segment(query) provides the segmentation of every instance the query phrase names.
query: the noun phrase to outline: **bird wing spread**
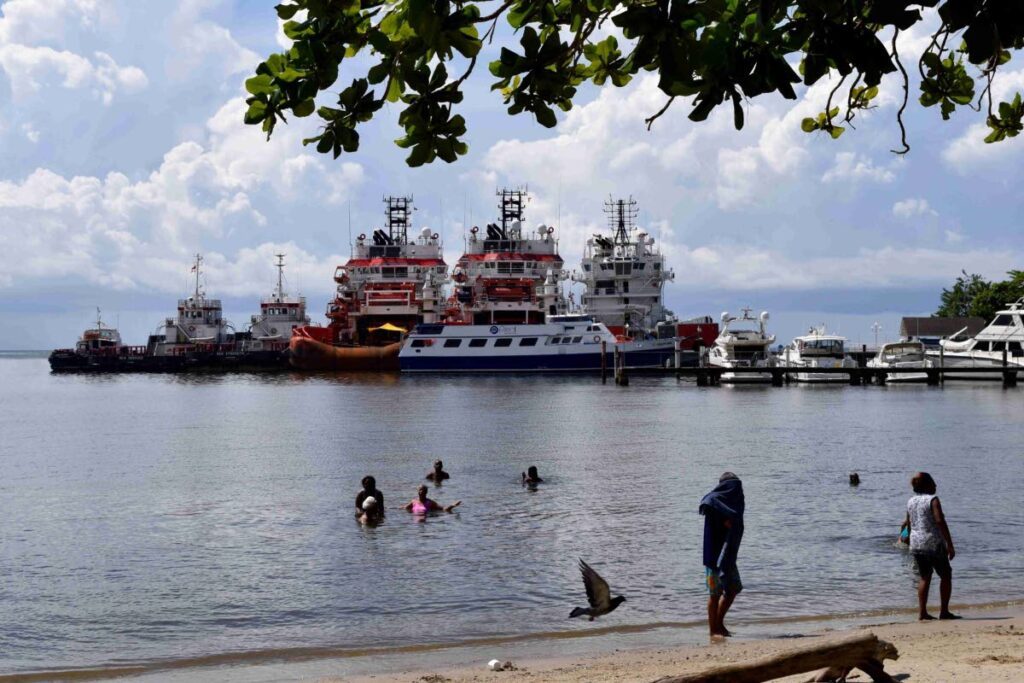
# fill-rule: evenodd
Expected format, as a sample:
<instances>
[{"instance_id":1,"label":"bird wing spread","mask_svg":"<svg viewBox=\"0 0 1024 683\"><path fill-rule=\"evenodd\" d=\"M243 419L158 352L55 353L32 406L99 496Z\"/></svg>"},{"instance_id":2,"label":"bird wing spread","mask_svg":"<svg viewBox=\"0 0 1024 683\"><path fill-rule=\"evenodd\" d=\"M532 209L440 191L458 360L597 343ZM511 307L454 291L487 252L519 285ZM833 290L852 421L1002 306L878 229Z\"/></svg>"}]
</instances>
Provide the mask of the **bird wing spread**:
<instances>
[{"instance_id":1,"label":"bird wing spread","mask_svg":"<svg viewBox=\"0 0 1024 683\"><path fill-rule=\"evenodd\" d=\"M596 610L607 610L610 606L610 589L608 583L591 567L581 559L579 563L590 606Z\"/></svg>"}]
</instances>

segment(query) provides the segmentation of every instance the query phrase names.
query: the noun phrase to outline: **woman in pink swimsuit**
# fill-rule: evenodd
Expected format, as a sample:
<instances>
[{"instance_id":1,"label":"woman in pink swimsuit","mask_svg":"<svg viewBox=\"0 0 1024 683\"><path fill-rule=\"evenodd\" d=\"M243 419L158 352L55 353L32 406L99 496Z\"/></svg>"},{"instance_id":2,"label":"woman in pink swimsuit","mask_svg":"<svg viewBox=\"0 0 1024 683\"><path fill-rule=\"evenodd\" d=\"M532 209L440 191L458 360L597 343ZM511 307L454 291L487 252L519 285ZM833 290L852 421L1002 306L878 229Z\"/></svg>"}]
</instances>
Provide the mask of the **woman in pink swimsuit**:
<instances>
[{"instance_id":1,"label":"woman in pink swimsuit","mask_svg":"<svg viewBox=\"0 0 1024 683\"><path fill-rule=\"evenodd\" d=\"M428 488L424 485L420 485L418 489L417 496L405 506L405 509L413 514L422 516L432 512L439 511L450 512L455 508L461 504L460 500L448 506L443 507L435 501L427 497Z\"/></svg>"}]
</instances>

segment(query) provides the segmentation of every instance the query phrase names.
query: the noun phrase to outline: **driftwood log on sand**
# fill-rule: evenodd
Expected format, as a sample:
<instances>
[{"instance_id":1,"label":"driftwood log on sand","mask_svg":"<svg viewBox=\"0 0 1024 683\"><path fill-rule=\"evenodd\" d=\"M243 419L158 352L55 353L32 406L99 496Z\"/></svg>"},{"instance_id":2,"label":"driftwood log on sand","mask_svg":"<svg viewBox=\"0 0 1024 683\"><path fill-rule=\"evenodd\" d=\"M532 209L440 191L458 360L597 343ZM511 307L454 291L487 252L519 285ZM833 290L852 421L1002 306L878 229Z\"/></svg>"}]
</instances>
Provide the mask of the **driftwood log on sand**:
<instances>
[{"instance_id":1,"label":"driftwood log on sand","mask_svg":"<svg viewBox=\"0 0 1024 683\"><path fill-rule=\"evenodd\" d=\"M655 683L760 683L798 674L826 669L814 681L842 681L852 668L857 668L868 674L875 683L895 683L894 679L883 670L884 659L898 659L897 649L888 642L879 640L872 632L863 634L856 634L840 639L826 640L762 658L753 662L721 665L700 673L659 678Z\"/></svg>"}]
</instances>

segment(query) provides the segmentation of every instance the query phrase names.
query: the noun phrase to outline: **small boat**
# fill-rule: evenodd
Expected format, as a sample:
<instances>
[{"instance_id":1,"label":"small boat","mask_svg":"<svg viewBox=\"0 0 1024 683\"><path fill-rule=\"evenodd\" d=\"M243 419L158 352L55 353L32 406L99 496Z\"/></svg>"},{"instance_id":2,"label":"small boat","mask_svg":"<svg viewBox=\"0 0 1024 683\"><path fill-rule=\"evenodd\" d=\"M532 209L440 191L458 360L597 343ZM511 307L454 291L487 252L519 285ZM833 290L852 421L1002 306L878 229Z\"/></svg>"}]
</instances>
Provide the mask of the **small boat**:
<instances>
[{"instance_id":1,"label":"small boat","mask_svg":"<svg viewBox=\"0 0 1024 683\"><path fill-rule=\"evenodd\" d=\"M1016 302L1007 305L1006 309L998 311L993 321L974 337L959 341L955 340L964 330L952 335L951 339L940 340L940 349L929 349L927 355L934 365L946 368L945 379L1001 380L1004 357L1008 369L1019 368L1024 372L1024 297ZM993 368L992 372L957 373L947 371L952 368Z\"/></svg>"},{"instance_id":2,"label":"small boat","mask_svg":"<svg viewBox=\"0 0 1024 683\"><path fill-rule=\"evenodd\" d=\"M831 335L826 332L824 325L810 328L808 334L797 337L783 350L782 359L784 365L788 367L797 367L806 369L793 373L789 373L789 377L797 382L818 383L848 382L851 375L844 373L833 373L813 372L819 368L856 368L856 362L845 355L845 346L846 338L836 335Z\"/></svg>"},{"instance_id":3,"label":"small boat","mask_svg":"<svg viewBox=\"0 0 1024 683\"><path fill-rule=\"evenodd\" d=\"M893 368L906 370L919 368L922 372L906 372L888 373L884 381L890 383L901 383L924 382L928 379L927 369L934 365L926 357L924 344L919 341L905 341L884 344L879 350L876 356L867 362L867 367L881 370Z\"/></svg>"},{"instance_id":4,"label":"small boat","mask_svg":"<svg viewBox=\"0 0 1024 683\"><path fill-rule=\"evenodd\" d=\"M775 341L775 336L767 333L766 326L770 314L762 312L758 318L752 317L750 308L743 308L741 316L730 316L727 311L721 314L721 332L708 353L708 364L714 367L729 369L740 368L769 368L773 364L768 349ZM719 380L724 383L770 383L773 376L769 373L739 372L723 372Z\"/></svg>"}]
</instances>

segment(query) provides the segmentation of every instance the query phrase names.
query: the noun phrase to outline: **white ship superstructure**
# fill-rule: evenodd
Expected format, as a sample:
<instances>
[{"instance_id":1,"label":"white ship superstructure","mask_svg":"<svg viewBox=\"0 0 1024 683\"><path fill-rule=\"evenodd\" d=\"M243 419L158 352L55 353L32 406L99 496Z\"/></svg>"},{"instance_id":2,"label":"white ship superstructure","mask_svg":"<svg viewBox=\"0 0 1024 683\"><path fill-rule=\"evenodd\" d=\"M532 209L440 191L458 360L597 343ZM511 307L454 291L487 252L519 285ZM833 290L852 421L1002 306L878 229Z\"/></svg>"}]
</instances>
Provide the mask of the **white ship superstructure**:
<instances>
[{"instance_id":1,"label":"white ship superstructure","mask_svg":"<svg viewBox=\"0 0 1024 683\"><path fill-rule=\"evenodd\" d=\"M1024 369L1024 297L998 312L992 322L974 337L963 341L954 341L946 339L940 341L941 350L928 350L928 356L937 366L941 363L944 368L981 368L992 367L995 371L991 373L947 373L946 378L967 379L1000 379L1002 375L998 368L1002 367L1004 359L1008 367Z\"/></svg>"},{"instance_id":2,"label":"white ship superstructure","mask_svg":"<svg viewBox=\"0 0 1024 683\"><path fill-rule=\"evenodd\" d=\"M782 351L783 364L788 367L806 368L789 376L796 381L813 383L848 382L850 378L849 374L813 372L819 368L849 368L856 367L856 362L845 355L845 337L828 334L826 328L822 325L810 328L808 334L797 337Z\"/></svg>"},{"instance_id":3,"label":"white ship superstructure","mask_svg":"<svg viewBox=\"0 0 1024 683\"><path fill-rule=\"evenodd\" d=\"M587 241L581 266L583 271L573 273L573 280L584 284L585 288L581 303L585 312L606 325L614 332L631 336L635 330L645 332L654 330L658 323L672 319L673 313L664 307L663 290L665 283L674 280L674 271L665 267L663 254L657 248L653 237L635 225L638 210L636 201L630 198L607 201L604 210L608 218L611 235L597 234Z\"/></svg>"},{"instance_id":4,"label":"white ship superstructure","mask_svg":"<svg viewBox=\"0 0 1024 683\"><path fill-rule=\"evenodd\" d=\"M453 292L446 307L444 321L451 324L516 325L544 323L546 316L564 313L566 308L560 285L569 277L563 269L554 227L541 224L531 231L524 226L525 203L529 200L526 190L505 190L498 191L500 222L487 225L483 234L478 227L473 227L466 241L465 251L453 271Z\"/></svg>"},{"instance_id":5,"label":"white ship superstructure","mask_svg":"<svg viewBox=\"0 0 1024 683\"><path fill-rule=\"evenodd\" d=\"M775 342L776 337L767 332L768 313L763 311L757 319L752 316L750 308L742 308L742 316L731 316L727 311L721 314L721 332L708 353L708 362L710 366L730 369L735 368L771 368L770 346ZM727 383L763 383L772 381L772 376L769 372L763 373L743 372L723 372L720 381Z\"/></svg>"},{"instance_id":6,"label":"white ship superstructure","mask_svg":"<svg viewBox=\"0 0 1024 683\"><path fill-rule=\"evenodd\" d=\"M446 278L447 266L443 259L443 247L439 234L423 227L418 237L409 237L413 210L412 197L385 197L386 221L384 229L375 229L370 237L360 234L357 238L349 261L335 270L336 298L329 303L327 312L332 332L330 343L345 345L369 345L386 343L421 322L436 322L438 313L437 308Z\"/></svg>"},{"instance_id":7,"label":"white ship superstructure","mask_svg":"<svg viewBox=\"0 0 1024 683\"><path fill-rule=\"evenodd\" d=\"M163 331L151 337L150 344L152 355L160 356L185 354L200 347L207 348L233 343L233 329L228 321L223 318L221 300L208 298L201 286L201 272L203 258L200 254L196 254L192 272L195 276L195 287L192 295L187 298L178 300L177 316L169 317L157 328Z\"/></svg>"},{"instance_id":8,"label":"white ship superstructure","mask_svg":"<svg viewBox=\"0 0 1024 683\"><path fill-rule=\"evenodd\" d=\"M283 348L287 346L294 329L310 324L310 319L306 312L306 297L290 295L284 290L284 254L276 254L278 274L276 287L270 296L262 298L260 305L260 313L251 317L249 347L253 350L259 350L265 347L269 349Z\"/></svg>"}]
</instances>

